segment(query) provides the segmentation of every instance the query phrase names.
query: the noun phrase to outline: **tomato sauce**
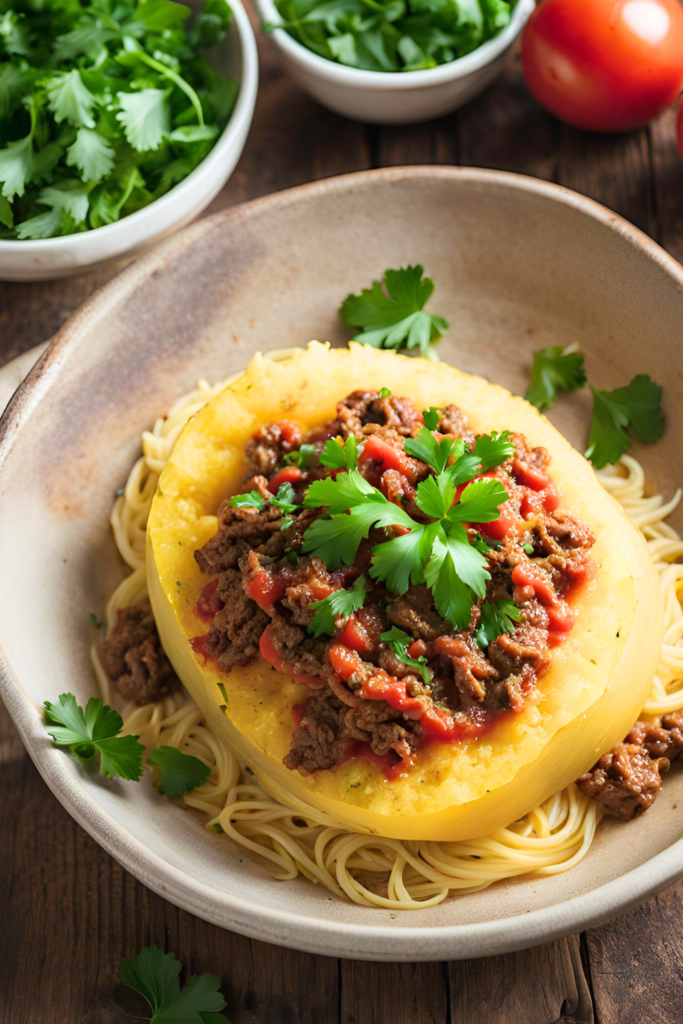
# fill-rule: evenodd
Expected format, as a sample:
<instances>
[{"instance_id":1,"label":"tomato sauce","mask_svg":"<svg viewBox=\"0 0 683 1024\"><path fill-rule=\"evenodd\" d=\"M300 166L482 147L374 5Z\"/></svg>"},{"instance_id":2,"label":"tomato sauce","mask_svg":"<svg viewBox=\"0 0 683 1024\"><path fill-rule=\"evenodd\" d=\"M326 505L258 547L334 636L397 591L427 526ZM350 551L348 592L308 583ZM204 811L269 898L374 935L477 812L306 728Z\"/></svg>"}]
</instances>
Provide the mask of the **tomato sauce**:
<instances>
[{"instance_id":1,"label":"tomato sauce","mask_svg":"<svg viewBox=\"0 0 683 1024\"><path fill-rule=\"evenodd\" d=\"M194 611L196 615L204 621L208 622L212 622L218 612L224 607L224 603L218 593L219 581L217 578L203 588L195 605Z\"/></svg>"}]
</instances>

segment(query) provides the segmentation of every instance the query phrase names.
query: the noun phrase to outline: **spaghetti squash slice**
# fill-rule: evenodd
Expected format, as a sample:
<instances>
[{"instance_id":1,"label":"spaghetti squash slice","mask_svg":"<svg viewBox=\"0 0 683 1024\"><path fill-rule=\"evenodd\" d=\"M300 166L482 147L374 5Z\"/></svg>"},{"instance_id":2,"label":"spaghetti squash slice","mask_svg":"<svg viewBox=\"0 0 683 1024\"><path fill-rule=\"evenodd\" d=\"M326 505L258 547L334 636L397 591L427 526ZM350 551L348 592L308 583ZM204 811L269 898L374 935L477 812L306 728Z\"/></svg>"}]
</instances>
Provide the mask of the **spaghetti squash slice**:
<instances>
[{"instance_id":1,"label":"spaghetti squash slice","mask_svg":"<svg viewBox=\"0 0 683 1024\"><path fill-rule=\"evenodd\" d=\"M149 593L163 645L183 683L216 729L222 730L233 750L275 798L304 811L310 807L349 828L404 839L458 840L483 836L515 820L576 779L628 732L648 695L663 634L659 583L643 539L617 503L598 483L591 466L533 406L498 386L449 366L356 345L337 350L315 342L278 363L256 355L243 375L193 417L178 438L154 499L147 532ZM207 629L194 608L205 582L193 555L215 532L220 501L240 490L245 474L245 444L258 428L285 416L307 431L334 417L336 400L357 388L390 388L394 394L411 397L418 409L454 403L465 411L475 433L512 429L550 452L552 476L562 495L562 507L588 525L598 539L591 553L599 568L573 598L574 628L552 653L552 665L539 681L538 698L479 738L426 746L408 773L389 782L372 762L357 758L305 777L283 766L294 728L292 709L311 692L261 659L224 675L193 650L190 640Z\"/></svg>"}]
</instances>

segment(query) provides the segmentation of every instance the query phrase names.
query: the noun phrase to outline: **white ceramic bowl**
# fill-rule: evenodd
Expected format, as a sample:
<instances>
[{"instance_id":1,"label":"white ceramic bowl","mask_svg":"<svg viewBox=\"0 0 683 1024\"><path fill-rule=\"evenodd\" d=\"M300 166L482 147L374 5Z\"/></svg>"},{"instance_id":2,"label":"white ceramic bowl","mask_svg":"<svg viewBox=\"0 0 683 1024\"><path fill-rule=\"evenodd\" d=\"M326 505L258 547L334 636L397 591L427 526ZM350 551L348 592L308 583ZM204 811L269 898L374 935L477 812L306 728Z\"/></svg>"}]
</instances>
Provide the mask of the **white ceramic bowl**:
<instances>
[{"instance_id":1,"label":"white ceramic bowl","mask_svg":"<svg viewBox=\"0 0 683 1024\"><path fill-rule=\"evenodd\" d=\"M239 94L231 118L211 151L192 173L165 195L143 209L115 223L88 232L36 241L0 241L0 280L13 281L44 280L74 275L103 262L138 251L179 229L200 214L218 193L231 175L241 155L252 120L258 84L258 59L255 39L248 17L240 0L230 0L233 13L231 28L227 36L210 56L216 69L235 78L239 84ZM185 0L191 8L199 5L192 0Z\"/></svg>"},{"instance_id":2,"label":"white ceramic bowl","mask_svg":"<svg viewBox=\"0 0 683 1024\"><path fill-rule=\"evenodd\" d=\"M578 342L585 354L591 383L610 389L645 371L665 385L666 433L658 444L635 447L653 485L670 497L681 480L680 440L683 435L683 378L679 371L683 316L683 270L650 239L594 202L553 184L487 170L434 167L385 170L330 179L275 194L201 220L133 264L89 301L62 330L15 396L0 424L0 692L40 773L74 818L127 869L166 899L217 924L260 939L330 955L392 961L465 958L510 951L594 926L683 875L683 766L674 765L653 808L633 822L604 821L585 860L564 875L511 880L415 913L400 914L344 903L303 879L279 883L235 846L157 792L147 779L138 785L103 779L51 744L40 719L40 704L69 689L82 704L97 691L89 659L88 612L99 613L124 572L108 526L112 500L139 454L139 434L200 378L216 381L244 368L254 352L295 345L315 336L342 343L349 337L337 313L340 298L377 277L385 267L421 262L437 284L431 307L453 325L438 346L442 359L523 394L535 349ZM562 398L549 413L556 426L580 448L584 447L591 402L586 390ZM683 507L672 523L683 529Z\"/></svg>"},{"instance_id":3,"label":"white ceramic bowl","mask_svg":"<svg viewBox=\"0 0 683 1024\"><path fill-rule=\"evenodd\" d=\"M282 29L273 29L272 36L292 77L318 101L332 110L355 120L384 124L407 124L439 117L457 109L488 87L501 72L510 47L521 31L535 6L535 0L518 0L510 22L504 30L474 51L448 64L432 69L410 72L380 72L356 69L327 60L308 49ZM281 21L273 0L254 0L264 23Z\"/></svg>"}]
</instances>

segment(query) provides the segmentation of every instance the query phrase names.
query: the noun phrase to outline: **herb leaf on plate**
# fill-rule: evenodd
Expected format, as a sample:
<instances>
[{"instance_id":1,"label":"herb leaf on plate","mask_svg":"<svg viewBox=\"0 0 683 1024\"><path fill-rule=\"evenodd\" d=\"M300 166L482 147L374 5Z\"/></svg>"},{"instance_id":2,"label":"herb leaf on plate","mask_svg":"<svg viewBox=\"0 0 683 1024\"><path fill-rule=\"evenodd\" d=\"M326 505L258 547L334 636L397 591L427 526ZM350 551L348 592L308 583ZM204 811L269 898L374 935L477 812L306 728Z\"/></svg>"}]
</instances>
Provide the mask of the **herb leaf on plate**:
<instances>
[{"instance_id":1,"label":"herb leaf on plate","mask_svg":"<svg viewBox=\"0 0 683 1024\"><path fill-rule=\"evenodd\" d=\"M147 760L148 764L159 771L155 775L155 782L158 777L158 788L162 794L171 798L177 798L205 783L210 776L210 768L201 760L191 755L186 754L171 746L161 746L154 749L150 754Z\"/></svg>"},{"instance_id":2,"label":"herb leaf on plate","mask_svg":"<svg viewBox=\"0 0 683 1024\"><path fill-rule=\"evenodd\" d=\"M537 351L534 355L532 371L525 398L542 411L549 409L555 402L559 391L571 391L582 387L586 382L586 375L584 369L584 357L580 352L565 350L559 344Z\"/></svg>"},{"instance_id":3,"label":"herb leaf on plate","mask_svg":"<svg viewBox=\"0 0 683 1024\"><path fill-rule=\"evenodd\" d=\"M659 440L663 433L662 388L647 375L639 374L626 386L607 391L591 387L594 399L594 408L588 441L588 447L585 453L597 469L617 462L630 446L632 438L645 443L651 443Z\"/></svg>"},{"instance_id":4,"label":"herb leaf on plate","mask_svg":"<svg viewBox=\"0 0 683 1024\"><path fill-rule=\"evenodd\" d=\"M340 307L340 316L350 327L362 329L352 340L378 348L417 349L422 355L448 330L449 324L442 317L424 312L424 307L434 290L434 284L431 278L423 276L423 266L416 265L385 271L382 281L374 281L371 287L363 289L359 295L349 294Z\"/></svg>"},{"instance_id":5,"label":"herb leaf on plate","mask_svg":"<svg viewBox=\"0 0 683 1024\"><path fill-rule=\"evenodd\" d=\"M77 703L74 694L64 693L59 696L57 703L46 701L44 705L44 719L46 730L56 745L64 747L84 762L91 761L99 752L101 773L110 778L119 776L126 780L139 781L143 771L142 756L144 749L135 736L119 735L123 727L123 721L120 715L99 698L90 698L85 710Z\"/></svg>"}]
</instances>

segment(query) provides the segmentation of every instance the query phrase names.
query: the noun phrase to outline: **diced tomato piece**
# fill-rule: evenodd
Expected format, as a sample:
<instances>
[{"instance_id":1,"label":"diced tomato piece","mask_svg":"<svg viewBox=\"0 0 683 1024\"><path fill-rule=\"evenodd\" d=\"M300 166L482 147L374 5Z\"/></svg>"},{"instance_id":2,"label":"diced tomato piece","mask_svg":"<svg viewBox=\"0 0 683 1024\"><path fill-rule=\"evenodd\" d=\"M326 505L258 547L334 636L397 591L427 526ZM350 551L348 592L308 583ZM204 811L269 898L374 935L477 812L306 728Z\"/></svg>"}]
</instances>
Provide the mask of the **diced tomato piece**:
<instances>
[{"instance_id":1,"label":"diced tomato piece","mask_svg":"<svg viewBox=\"0 0 683 1024\"><path fill-rule=\"evenodd\" d=\"M345 683L360 668L358 654L340 643L332 646L328 653L328 657L334 671Z\"/></svg>"},{"instance_id":2,"label":"diced tomato piece","mask_svg":"<svg viewBox=\"0 0 683 1024\"><path fill-rule=\"evenodd\" d=\"M481 533L491 539L498 540L502 540L513 527L515 522L515 514L509 502L504 502L499 508L500 515L498 519L487 523L475 524Z\"/></svg>"},{"instance_id":3,"label":"diced tomato piece","mask_svg":"<svg viewBox=\"0 0 683 1024\"><path fill-rule=\"evenodd\" d=\"M369 680L362 685L359 692L364 699L383 700L393 709L401 712L411 718L421 719L425 710L425 705L420 699L407 695L407 681L390 675L380 668Z\"/></svg>"},{"instance_id":4,"label":"diced tomato piece","mask_svg":"<svg viewBox=\"0 0 683 1024\"><path fill-rule=\"evenodd\" d=\"M267 614L272 614L274 605L286 595L287 581L265 570L255 576L246 590L247 596L255 601Z\"/></svg>"},{"instance_id":5,"label":"diced tomato piece","mask_svg":"<svg viewBox=\"0 0 683 1024\"><path fill-rule=\"evenodd\" d=\"M574 622L574 616L569 606L565 600L558 598L554 603L548 606L546 610L548 615L549 629L559 633L568 633L573 628Z\"/></svg>"},{"instance_id":6,"label":"diced tomato piece","mask_svg":"<svg viewBox=\"0 0 683 1024\"><path fill-rule=\"evenodd\" d=\"M545 572L530 562L526 561L515 566L512 572L512 582L519 587L528 587L532 588L536 597L543 606L548 607L556 601L557 597L551 581Z\"/></svg>"},{"instance_id":7,"label":"diced tomato piece","mask_svg":"<svg viewBox=\"0 0 683 1024\"><path fill-rule=\"evenodd\" d=\"M373 645L369 636L361 621L353 614L348 618L342 631L337 640L338 643L362 655L368 656L372 654L373 650Z\"/></svg>"},{"instance_id":8,"label":"diced tomato piece","mask_svg":"<svg viewBox=\"0 0 683 1024\"><path fill-rule=\"evenodd\" d=\"M551 483L542 493L543 506L544 506L546 512L550 513L554 511L559 507L561 500L561 496L556 487Z\"/></svg>"},{"instance_id":9,"label":"diced tomato piece","mask_svg":"<svg viewBox=\"0 0 683 1024\"><path fill-rule=\"evenodd\" d=\"M297 729L300 726L303 719L305 717L308 700L307 699L292 706L292 718Z\"/></svg>"},{"instance_id":10,"label":"diced tomato piece","mask_svg":"<svg viewBox=\"0 0 683 1024\"><path fill-rule=\"evenodd\" d=\"M195 653L207 659L211 659L211 656L208 652L207 646L209 634L208 633L193 638L189 641Z\"/></svg>"},{"instance_id":11,"label":"diced tomato piece","mask_svg":"<svg viewBox=\"0 0 683 1024\"><path fill-rule=\"evenodd\" d=\"M296 466L287 466L275 473L268 483L268 489L272 494L276 495L279 489L283 484L288 483L294 485L300 481L303 475L302 470Z\"/></svg>"},{"instance_id":12,"label":"diced tomato piece","mask_svg":"<svg viewBox=\"0 0 683 1024\"><path fill-rule=\"evenodd\" d=\"M194 610L196 615L204 621L211 622L219 611L224 607L224 603L218 593L219 580L217 579L212 581L203 588L196 603Z\"/></svg>"},{"instance_id":13,"label":"diced tomato piece","mask_svg":"<svg viewBox=\"0 0 683 1024\"><path fill-rule=\"evenodd\" d=\"M422 467L419 461L412 458L404 451L389 444L375 435L370 435L365 443L359 459L359 463L372 462L379 463L382 472L390 469L399 471L412 485L422 472Z\"/></svg>"},{"instance_id":14,"label":"diced tomato piece","mask_svg":"<svg viewBox=\"0 0 683 1024\"><path fill-rule=\"evenodd\" d=\"M300 673L293 672L280 656L274 646L271 634L271 626L268 626L260 638L259 647L261 655L277 670L290 677L296 682L307 686L311 689L321 689L326 685L324 680L316 676Z\"/></svg>"},{"instance_id":15,"label":"diced tomato piece","mask_svg":"<svg viewBox=\"0 0 683 1024\"><path fill-rule=\"evenodd\" d=\"M276 422L275 426L279 428L283 447L288 448L293 448L299 445L301 434L300 429L293 421L286 420Z\"/></svg>"},{"instance_id":16,"label":"diced tomato piece","mask_svg":"<svg viewBox=\"0 0 683 1024\"><path fill-rule=\"evenodd\" d=\"M551 483L550 478L545 474L530 465L515 459L512 465L512 469L515 479L519 484L530 488L535 491L544 491Z\"/></svg>"}]
</instances>

